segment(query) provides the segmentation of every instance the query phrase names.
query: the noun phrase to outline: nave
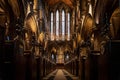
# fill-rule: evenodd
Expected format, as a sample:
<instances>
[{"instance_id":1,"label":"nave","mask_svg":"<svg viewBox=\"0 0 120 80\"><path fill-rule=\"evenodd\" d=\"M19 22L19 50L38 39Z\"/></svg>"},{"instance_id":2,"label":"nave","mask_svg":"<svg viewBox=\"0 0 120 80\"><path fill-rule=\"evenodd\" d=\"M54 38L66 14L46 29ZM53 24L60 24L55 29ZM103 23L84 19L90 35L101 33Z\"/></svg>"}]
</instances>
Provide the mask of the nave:
<instances>
[{"instance_id":1,"label":"nave","mask_svg":"<svg viewBox=\"0 0 120 80\"><path fill-rule=\"evenodd\" d=\"M120 80L120 0L0 0L0 80L47 80L103 80Z\"/></svg>"},{"instance_id":2,"label":"nave","mask_svg":"<svg viewBox=\"0 0 120 80\"><path fill-rule=\"evenodd\" d=\"M75 76L71 74L64 69L56 69L56 70L52 72L42 79L45 80L79 80L78 77Z\"/></svg>"}]
</instances>

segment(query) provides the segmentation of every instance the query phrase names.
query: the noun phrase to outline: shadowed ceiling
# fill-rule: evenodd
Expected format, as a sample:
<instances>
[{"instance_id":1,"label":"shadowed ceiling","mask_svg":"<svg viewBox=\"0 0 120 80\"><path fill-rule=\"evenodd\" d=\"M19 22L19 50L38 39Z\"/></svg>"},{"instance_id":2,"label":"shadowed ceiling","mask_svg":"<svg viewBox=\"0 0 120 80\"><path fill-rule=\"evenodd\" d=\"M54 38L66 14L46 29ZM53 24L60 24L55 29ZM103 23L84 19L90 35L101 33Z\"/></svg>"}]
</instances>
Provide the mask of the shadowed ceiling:
<instances>
[{"instance_id":1,"label":"shadowed ceiling","mask_svg":"<svg viewBox=\"0 0 120 80\"><path fill-rule=\"evenodd\" d=\"M68 6L73 7L73 1L75 0L46 0L46 3L47 1L49 5L52 6L61 1L62 2L63 2L68 5Z\"/></svg>"}]
</instances>

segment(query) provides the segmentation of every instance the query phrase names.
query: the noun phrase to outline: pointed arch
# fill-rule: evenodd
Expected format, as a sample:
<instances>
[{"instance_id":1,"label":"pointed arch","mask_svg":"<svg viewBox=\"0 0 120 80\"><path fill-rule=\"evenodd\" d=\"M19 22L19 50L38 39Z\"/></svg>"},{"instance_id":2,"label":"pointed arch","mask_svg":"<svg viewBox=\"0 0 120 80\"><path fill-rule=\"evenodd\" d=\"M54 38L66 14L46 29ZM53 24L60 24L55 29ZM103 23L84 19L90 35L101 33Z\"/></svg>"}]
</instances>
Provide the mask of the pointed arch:
<instances>
[{"instance_id":1,"label":"pointed arch","mask_svg":"<svg viewBox=\"0 0 120 80\"><path fill-rule=\"evenodd\" d=\"M50 33L55 35L53 35L53 39L50 35L51 39L52 40L58 40L56 41L60 40L64 41L65 40L70 40L70 30L71 32L70 26L71 22L70 24L70 18L71 8L67 5L62 2L58 2L60 3L57 3L54 7L50 8L50 17L51 15L50 19L50 29L51 27ZM51 21L52 15L53 17L53 21ZM53 28L51 26L52 24L53 26ZM53 30L53 31L52 33L52 28Z\"/></svg>"}]
</instances>

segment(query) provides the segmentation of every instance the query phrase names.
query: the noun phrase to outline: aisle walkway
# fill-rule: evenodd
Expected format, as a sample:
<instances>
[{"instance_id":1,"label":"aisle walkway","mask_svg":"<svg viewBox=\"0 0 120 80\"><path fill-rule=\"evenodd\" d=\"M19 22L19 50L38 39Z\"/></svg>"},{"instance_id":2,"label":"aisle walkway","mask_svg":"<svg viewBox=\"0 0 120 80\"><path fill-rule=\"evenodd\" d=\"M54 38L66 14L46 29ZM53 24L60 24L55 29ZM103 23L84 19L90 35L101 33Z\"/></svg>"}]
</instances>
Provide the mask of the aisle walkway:
<instances>
[{"instance_id":1,"label":"aisle walkway","mask_svg":"<svg viewBox=\"0 0 120 80\"><path fill-rule=\"evenodd\" d=\"M44 78L43 80L78 80L78 78L70 74L70 73L63 69L58 69L54 71Z\"/></svg>"},{"instance_id":2,"label":"aisle walkway","mask_svg":"<svg viewBox=\"0 0 120 80\"><path fill-rule=\"evenodd\" d=\"M62 69L59 69L57 72L56 76L55 76L54 80L67 80L63 73Z\"/></svg>"}]
</instances>

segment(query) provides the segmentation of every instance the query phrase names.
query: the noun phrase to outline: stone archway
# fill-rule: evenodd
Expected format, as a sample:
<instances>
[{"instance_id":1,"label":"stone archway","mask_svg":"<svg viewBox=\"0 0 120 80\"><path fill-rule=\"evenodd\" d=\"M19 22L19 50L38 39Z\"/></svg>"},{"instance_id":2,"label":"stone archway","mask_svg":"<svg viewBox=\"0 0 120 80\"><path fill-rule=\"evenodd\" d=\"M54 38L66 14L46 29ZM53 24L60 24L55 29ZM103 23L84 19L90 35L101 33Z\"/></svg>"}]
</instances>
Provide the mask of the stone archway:
<instances>
[{"instance_id":1,"label":"stone archway","mask_svg":"<svg viewBox=\"0 0 120 80\"><path fill-rule=\"evenodd\" d=\"M81 35L81 36L85 41L89 39L87 38L90 38L92 35L92 30L94 25L94 21L91 15L89 14L88 13L85 17L82 29L81 32L82 30Z\"/></svg>"},{"instance_id":2,"label":"stone archway","mask_svg":"<svg viewBox=\"0 0 120 80\"><path fill-rule=\"evenodd\" d=\"M110 24L111 22L110 27L110 33L112 38L115 39L120 39L120 22L119 24L120 20L120 8L118 8L120 7L116 8L112 14L111 18L110 19Z\"/></svg>"}]
</instances>

